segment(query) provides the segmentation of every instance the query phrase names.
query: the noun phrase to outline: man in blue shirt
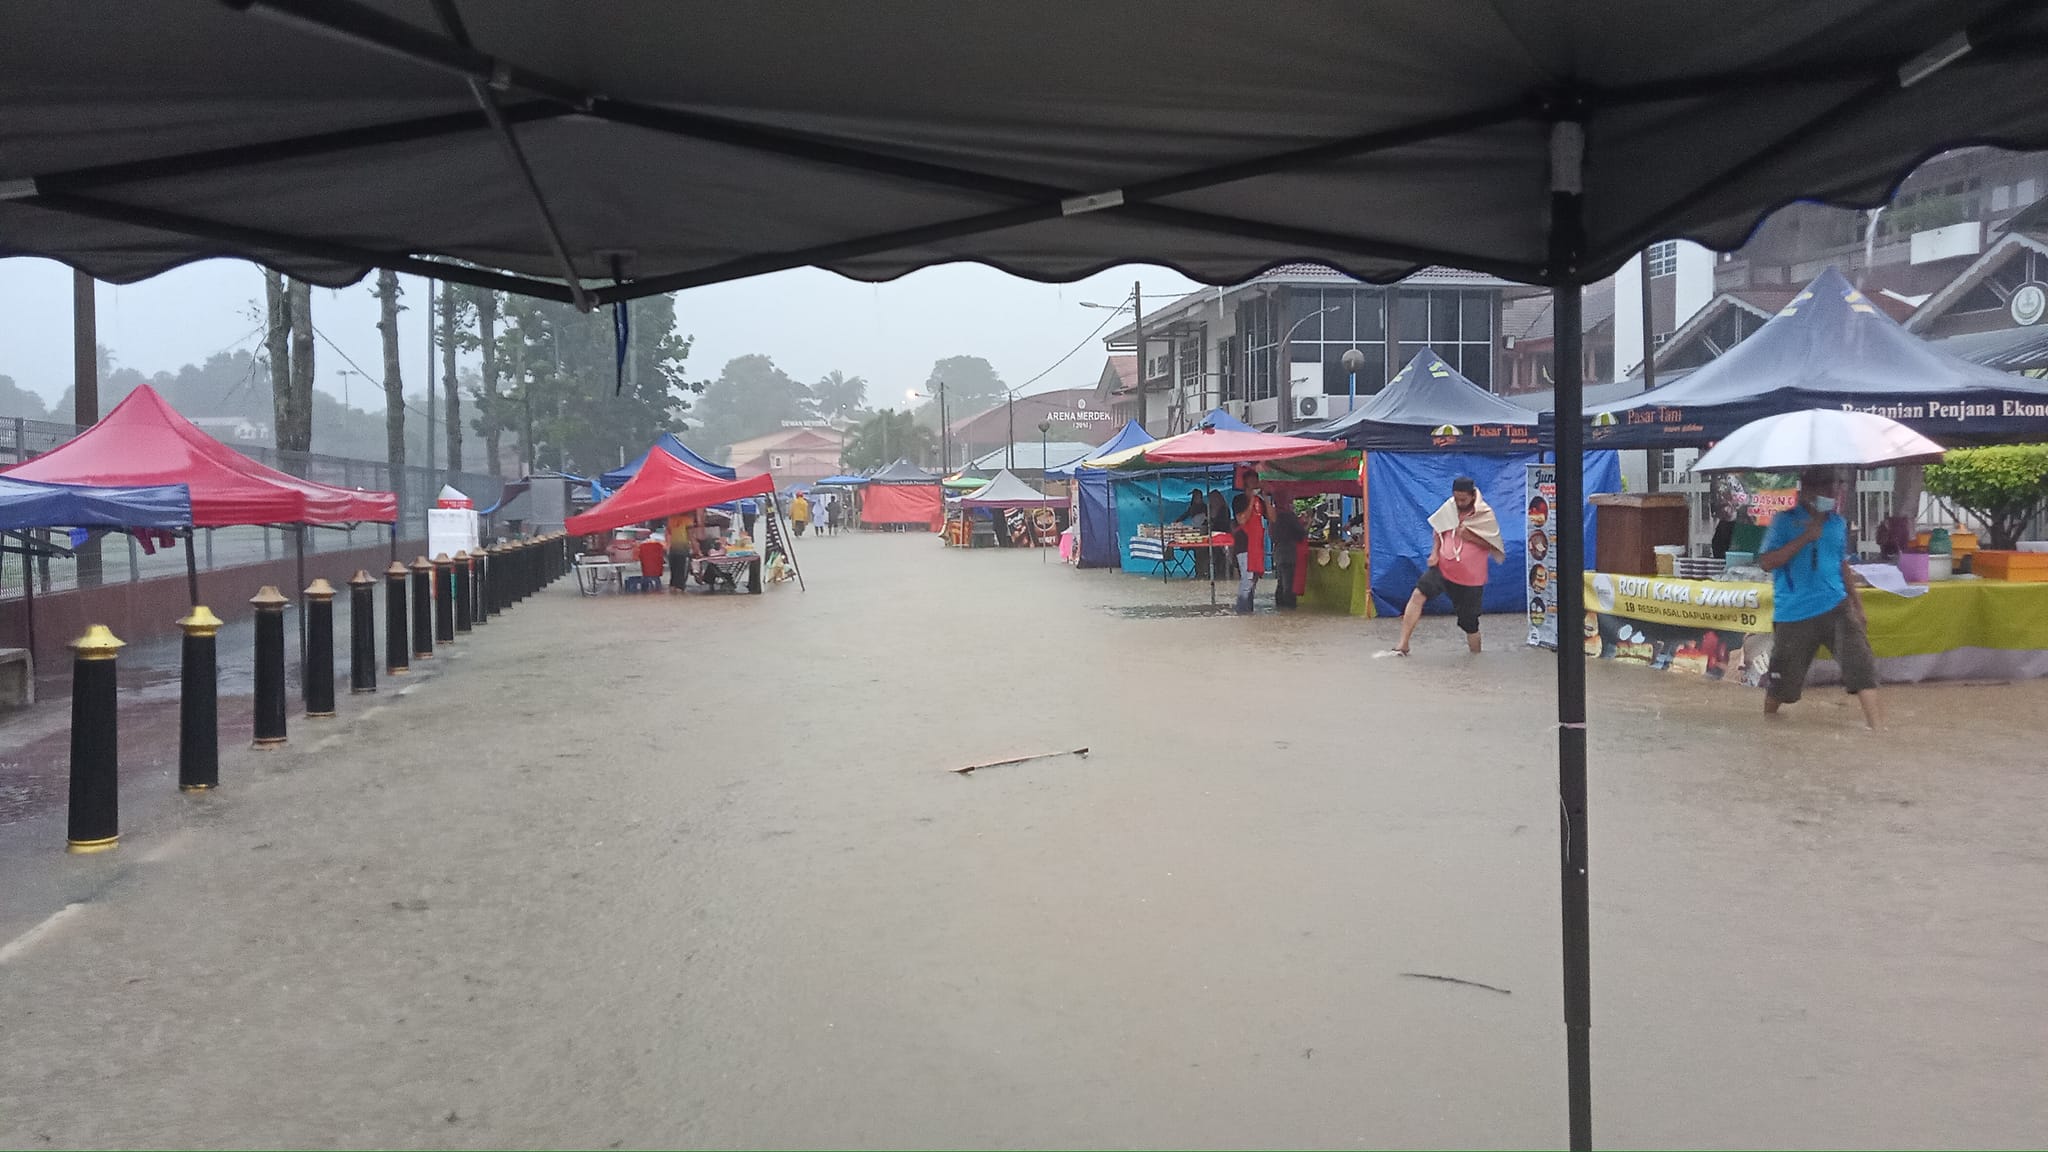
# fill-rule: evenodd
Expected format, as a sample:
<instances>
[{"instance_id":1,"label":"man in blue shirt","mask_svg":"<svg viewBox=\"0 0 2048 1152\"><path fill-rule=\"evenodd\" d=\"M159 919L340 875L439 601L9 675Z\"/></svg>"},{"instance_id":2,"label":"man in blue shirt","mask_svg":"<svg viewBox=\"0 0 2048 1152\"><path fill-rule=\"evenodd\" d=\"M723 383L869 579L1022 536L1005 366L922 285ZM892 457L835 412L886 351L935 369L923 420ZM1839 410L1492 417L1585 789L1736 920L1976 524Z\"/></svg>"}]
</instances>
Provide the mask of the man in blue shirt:
<instances>
[{"instance_id":1,"label":"man in blue shirt","mask_svg":"<svg viewBox=\"0 0 2048 1152\"><path fill-rule=\"evenodd\" d=\"M1846 691L1858 697L1868 728L1880 731L1885 724L1878 697L1874 656L1868 643L1865 617L1849 563L1846 521L1835 512L1834 477L1829 469L1810 469L1801 475L1797 505L1773 517L1758 562L1774 575L1773 642L1764 713L1775 716L1781 704L1799 701L1811 663L1824 644L1837 659Z\"/></svg>"}]
</instances>

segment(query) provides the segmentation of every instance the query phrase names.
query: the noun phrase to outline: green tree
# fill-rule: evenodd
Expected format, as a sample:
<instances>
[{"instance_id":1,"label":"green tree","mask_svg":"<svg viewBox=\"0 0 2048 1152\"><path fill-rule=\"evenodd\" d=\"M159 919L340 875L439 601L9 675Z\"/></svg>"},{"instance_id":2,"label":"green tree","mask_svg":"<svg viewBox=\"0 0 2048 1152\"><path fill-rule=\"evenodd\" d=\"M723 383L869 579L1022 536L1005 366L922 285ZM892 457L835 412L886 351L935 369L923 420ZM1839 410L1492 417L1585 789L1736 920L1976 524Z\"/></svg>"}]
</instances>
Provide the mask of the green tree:
<instances>
[{"instance_id":1,"label":"green tree","mask_svg":"<svg viewBox=\"0 0 2048 1152\"><path fill-rule=\"evenodd\" d=\"M952 356L936 362L922 391L929 396L937 396L940 383L944 384L948 419L956 420L985 411L995 406L1004 394L1005 386L1000 376L986 359L975 356ZM920 418L936 428L938 417L936 401L927 401L919 410Z\"/></svg>"},{"instance_id":2,"label":"green tree","mask_svg":"<svg viewBox=\"0 0 2048 1152\"><path fill-rule=\"evenodd\" d=\"M379 327L381 340L383 377L382 385L386 401L386 460L393 477L402 477L406 459L403 377L398 336L398 316L402 308L399 302L402 292L397 273L386 270L378 273L376 292L380 305Z\"/></svg>"},{"instance_id":3,"label":"green tree","mask_svg":"<svg viewBox=\"0 0 2048 1152\"><path fill-rule=\"evenodd\" d=\"M678 333L673 299L663 295L631 302L631 339L623 381L617 380L614 327L609 310L583 315L567 305L515 296L504 299L497 363L509 368L510 388L501 395L506 426L524 429L530 410L533 435L528 457L544 467L559 467L579 475L603 471L642 451L664 431L680 431L691 406L688 396L704 388L685 379L684 368L694 338Z\"/></svg>"},{"instance_id":4,"label":"green tree","mask_svg":"<svg viewBox=\"0 0 2048 1152\"><path fill-rule=\"evenodd\" d=\"M11 377L0 375L0 417L11 418L17 417L35 420L48 420L51 416L38 394L19 387Z\"/></svg>"},{"instance_id":5,"label":"green tree","mask_svg":"<svg viewBox=\"0 0 2048 1152\"><path fill-rule=\"evenodd\" d=\"M829 417L843 410L849 414L859 412L866 404L868 385L864 378L857 375L849 376L839 370L832 370L810 387L819 415Z\"/></svg>"},{"instance_id":6,"label":"green tree","mask_svg":"<svg viewBox=\"0 0 2048 1152\"><path fill-rule=\"evenodd\" d=\"M729 360L717 378L705 387L697 409L699 419L686 440L692 448L710 457L739 441L776 431L784 420L816 419L817 413L810 389L788 376L767 355L749 354Z\"/></svg>"},{"instance_id":7,"label":"green tree","mask_svg":"<svg viewBox=\"0 0 2048 1152\"><path fill-rule=\"evenodd\" d=\"M1925 491L1948 501L1978 518L1987 527L1992 550L2013 550L2019 533L2031 518L2048 503L2048 445L2035 444L1950 450L1942 462L1925 466Z\"/></svg>"},{"instance_id":8,"label":"green tree","mask_svg":"<svg viewBox=\"0 0 2048 1152\"><path fill-rule=\"evenodd\" d=\"M884 467L901 458L920 464L935 459L937 454L937 439L930 428L918 423L912 412L887 409L869 416L852 429L842 451L842 458L846 467L857 470Z\"/></svg>"}]
</instances>

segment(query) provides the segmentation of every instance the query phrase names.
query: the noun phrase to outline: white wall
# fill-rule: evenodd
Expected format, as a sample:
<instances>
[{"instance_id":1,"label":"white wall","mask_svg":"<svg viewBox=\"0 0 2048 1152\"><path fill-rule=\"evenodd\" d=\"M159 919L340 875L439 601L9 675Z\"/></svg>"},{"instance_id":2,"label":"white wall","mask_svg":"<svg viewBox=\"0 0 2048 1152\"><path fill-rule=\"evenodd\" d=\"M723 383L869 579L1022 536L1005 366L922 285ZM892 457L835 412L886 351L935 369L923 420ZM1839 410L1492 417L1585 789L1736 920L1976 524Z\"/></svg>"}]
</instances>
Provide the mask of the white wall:
<instances>
[{"instance_id":1,"label":"white wall","mask_svg":"<svg viewBox=\"0 0 2048 1152\"><path fill-rule=\"evenodd\" d=\"M1616 381L1624 378L1643 360L1642 295L1643 257L1639 254L1615 274L1615 345L1614 368ZM1715 255L1710 249L1681 240L1678 244L1677 279L1673 331L1713 300Z\"/></svg>"}]
</instances>

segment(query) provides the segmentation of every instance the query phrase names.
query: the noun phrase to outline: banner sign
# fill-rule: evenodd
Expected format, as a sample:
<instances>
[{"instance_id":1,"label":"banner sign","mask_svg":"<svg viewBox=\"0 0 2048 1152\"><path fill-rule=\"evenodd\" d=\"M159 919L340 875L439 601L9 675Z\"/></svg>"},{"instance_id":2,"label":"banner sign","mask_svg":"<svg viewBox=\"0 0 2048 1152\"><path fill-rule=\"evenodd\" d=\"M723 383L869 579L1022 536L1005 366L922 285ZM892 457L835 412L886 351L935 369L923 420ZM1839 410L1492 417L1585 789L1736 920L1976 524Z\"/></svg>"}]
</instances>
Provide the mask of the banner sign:
<instances>
[{"instance_id":1,"label":"banner sign","mask_svg":"<svg viewBox=\"0 0 2048 1152\"><path fill-rule=\"evenodd\" d=\"M1550 535L1554 532L1553 511L1556 506L1556 466L1552 464L1529 464L1527 468L1525 573L1530 627L1528 645L1555 649L1558 642L1558 618Z\"/></svg>"},{"instance_id":2,"label":"banner sign","mask_svg":"<svg viewBox=\"0 0 2048 1152\"><path fill-rule=\"evenodd\" d=\"M1759 686L1764 680L1772 644L1772 587L1768 584L1587 573L1583 639L1586 656Z\"/></svg>"}]
</instances>

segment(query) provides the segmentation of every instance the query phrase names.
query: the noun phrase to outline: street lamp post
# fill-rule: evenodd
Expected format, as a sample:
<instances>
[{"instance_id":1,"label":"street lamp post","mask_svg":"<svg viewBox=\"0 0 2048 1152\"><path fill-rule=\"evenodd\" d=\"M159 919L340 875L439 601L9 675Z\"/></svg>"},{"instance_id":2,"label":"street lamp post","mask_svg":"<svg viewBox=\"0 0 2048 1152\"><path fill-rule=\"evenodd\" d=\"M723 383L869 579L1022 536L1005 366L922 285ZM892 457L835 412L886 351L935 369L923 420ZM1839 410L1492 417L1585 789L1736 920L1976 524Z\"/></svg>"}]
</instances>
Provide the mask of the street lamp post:
<instances>
[{"instance_id":1,"label":"street lamp post","mask_svg":"<svg viewBox=\"0 0 2048 1152\"><path fill-rule=\"evenodd\" d=\"M1037 425L1041 435L1041 474L1039 488L1042 495L1049 475L1048 436L1051 425L1050 420L1043 420ZM1042 543L1038 540L1036 530L1036 521L1035 516L1030 520L1033 543L1040 548L1042 564L1046 562L1045 549Z\"/></svg>"},{"instance_id":2,"label":"street lamp post","mask_svg":"<svg viewBox=\"0 0 2048 1152\"><path fill-rule=\"evenodd\" d=\"M1309 313L1297 320L1287 330L1278 346L1279 362L1276 384L1279 411L1278 430L1284 434L1293 427L1293 417L1291 387L1292 361L1291 344L1294 333L1308 321L1339 310L1336 305Z\"/></svg>"},{"instance_id":3,"label":"street lamp post","mask_svg":"<svg viewBox=\"0 0 2048 1152\"><path fill-rule=\"evenodd\" d=\"M1365 357L1360 349L1354 347L1343 353L1342 361L1348 375L1348 402L1347 413L1356 409L1357 390L1356 383L1358 369L1365 363Z\"/></svg>"}]
</instances>

